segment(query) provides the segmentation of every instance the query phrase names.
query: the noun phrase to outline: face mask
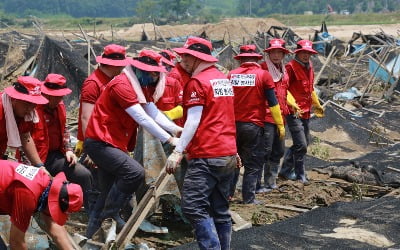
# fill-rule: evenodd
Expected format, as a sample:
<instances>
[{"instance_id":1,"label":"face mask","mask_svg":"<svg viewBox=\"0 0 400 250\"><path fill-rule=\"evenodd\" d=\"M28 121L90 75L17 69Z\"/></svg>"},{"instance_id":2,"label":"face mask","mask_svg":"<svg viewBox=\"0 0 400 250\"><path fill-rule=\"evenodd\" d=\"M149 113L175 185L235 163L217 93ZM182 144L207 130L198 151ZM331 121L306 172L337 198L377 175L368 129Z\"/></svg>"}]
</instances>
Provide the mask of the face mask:
<instances>
[{"instance_id":1,"label":"face mask","mask_svg":"<svg viewBox=\"0 0 400 250\"><path fill-rule=\"evenodd\" d=\"M150 73L151 72L141 70L137 68L134 68L134 71L138 79L141 86L144 87L153 87L157 85L158 81L158 77L154 78L153 77Z\"/></svg>"}]
</instances>

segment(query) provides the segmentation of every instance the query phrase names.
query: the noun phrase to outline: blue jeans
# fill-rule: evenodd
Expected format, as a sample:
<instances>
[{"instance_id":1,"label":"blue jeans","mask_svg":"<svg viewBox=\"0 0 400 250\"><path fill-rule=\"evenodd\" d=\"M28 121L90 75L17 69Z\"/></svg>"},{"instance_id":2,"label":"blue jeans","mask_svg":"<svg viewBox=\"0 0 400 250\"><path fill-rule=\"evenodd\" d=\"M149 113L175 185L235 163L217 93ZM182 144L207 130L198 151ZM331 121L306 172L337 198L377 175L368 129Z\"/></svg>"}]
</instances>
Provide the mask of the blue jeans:
<instances>
[{"instance_id":1,"label":"blue jeans","mask_svg":"<svg viewBox=\"0 0 400 250\"><path fill-rule=\"evenodd\" d=\"M277 130L277 126L272 123L265 123L264 128L264 171L264 184L267 188L275 185L275 180L277 176L280 163L280 159L283 157L285 148L285 141L280 139ZM262 170L258 178L257 185L257 189L261 187Z\"/></svg>"},{"instance_id":2,"label":"blue jeans","mask_svg":"<svg viewBox=\"0 0 400 250\"><path fill-rule=\"evenodd\" d=\"M303 119L297 118L292 115L288 115L286 118L288 128L291 134L293 144L287 151L285 155L284 160L280 174L287 176L290 172L294 170L298 179L305 176L304 161L304 157L307 152L307 146L309 145L310 141L309 119Z\"/></svg>"},{"instance_id":3,"label":"blue jeans","mask_svg":"<svg viewBox=\"0 0 400 250\"><path fill-rule=\"evenodd\" d=\"M236 156L224 156L226 157L208 158L197 158L189 160L188 168L184 180L182 194L182 210L184 215L193 225L201 221L212 217L215 223L223 223L231 221L231 216L229 212L229 203L228 199L230 183L232 178L233 172L236 166Z\"/></svg>"}]
</instances>

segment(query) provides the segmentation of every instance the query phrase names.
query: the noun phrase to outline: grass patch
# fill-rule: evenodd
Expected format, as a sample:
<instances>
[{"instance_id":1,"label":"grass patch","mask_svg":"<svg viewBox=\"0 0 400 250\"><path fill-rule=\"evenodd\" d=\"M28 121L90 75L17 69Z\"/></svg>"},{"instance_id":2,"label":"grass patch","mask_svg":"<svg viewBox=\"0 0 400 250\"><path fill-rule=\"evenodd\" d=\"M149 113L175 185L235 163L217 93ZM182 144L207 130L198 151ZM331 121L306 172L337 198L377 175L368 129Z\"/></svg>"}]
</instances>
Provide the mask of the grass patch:
<instances>
[{"instance_id":1,"label":"grass patch","mask_svg":"<svg viewBox=\"0 0 400 250\"><path fill-rule=\"evenodd\" d=\"M324 160L328 160L330 156L329 149L328 147L324 146L321 145L321 139L317 137L315 137L314 136L313 141L310 147L310 153L311 155Z\"/></svg>"}]
</instances>

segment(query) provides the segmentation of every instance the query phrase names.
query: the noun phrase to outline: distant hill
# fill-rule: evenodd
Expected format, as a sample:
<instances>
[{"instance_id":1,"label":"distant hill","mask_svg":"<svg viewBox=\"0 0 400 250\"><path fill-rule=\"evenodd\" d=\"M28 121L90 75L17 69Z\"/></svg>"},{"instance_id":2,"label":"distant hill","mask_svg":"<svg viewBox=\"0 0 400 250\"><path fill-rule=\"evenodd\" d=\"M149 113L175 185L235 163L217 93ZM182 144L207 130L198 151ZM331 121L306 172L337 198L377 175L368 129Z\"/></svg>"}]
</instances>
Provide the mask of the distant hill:
<instances>
[{"instance_id":1,"label":"distant hill","mask_svg":"<svg viewBox=\"0 0 400 250\"><path fill-rule=\"evenodd\" d=\"M283 14L302 14L306 11L311 11L318 14L332 12L352 13L371 12L387 12L400 10L400 0L301 0L249 0L245 1L235 0L127 0L38 0L34 1L30 0L0 0L0 7L4 13L11 14L22 17L33 15L40 17L60 15L65 15L75 17L126 17L139 16L144 19L163 18L170 20L180 20L190 17L196 16L206 18L228 16L243 16L264 17L270 14L278 13Z\"/></svg>"}]
</instances>

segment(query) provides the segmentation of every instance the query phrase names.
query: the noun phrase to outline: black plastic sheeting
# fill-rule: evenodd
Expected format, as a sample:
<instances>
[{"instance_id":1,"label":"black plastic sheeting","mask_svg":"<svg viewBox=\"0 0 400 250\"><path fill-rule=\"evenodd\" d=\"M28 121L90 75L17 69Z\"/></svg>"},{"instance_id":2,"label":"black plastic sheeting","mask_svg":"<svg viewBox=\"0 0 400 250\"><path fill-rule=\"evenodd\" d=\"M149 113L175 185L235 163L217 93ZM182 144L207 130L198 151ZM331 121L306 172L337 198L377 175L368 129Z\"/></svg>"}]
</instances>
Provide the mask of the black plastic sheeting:
<instances>
[{"instance_id":1,"label":"black plastic sheeting","mask_svg":"<svg viewBox=\"0 0 400 250\"><path fill-rule=\"evenodd\" d=\"M342 202L335 203L329 207L319 208L315 209L291 219L265 226L255 227L237 232L233 232L232 239L231 249L238 249L242 250L247 249L389 249L387 248L398 249L400 246L400 208L400 202L399 198L391 197L385 197L371 201L363 201L346 203ZM361 229L381 235L393 244L383 246L367 244L359 235L358 240L340 238L338 239L322 235L335 233L335 229L340 227L354 230ZM189 244L174 248L175 249L198 249L196 241ZM340 222L343 219L354 221L354 225L346 225Z\"/></svg>"}]
</instances>

